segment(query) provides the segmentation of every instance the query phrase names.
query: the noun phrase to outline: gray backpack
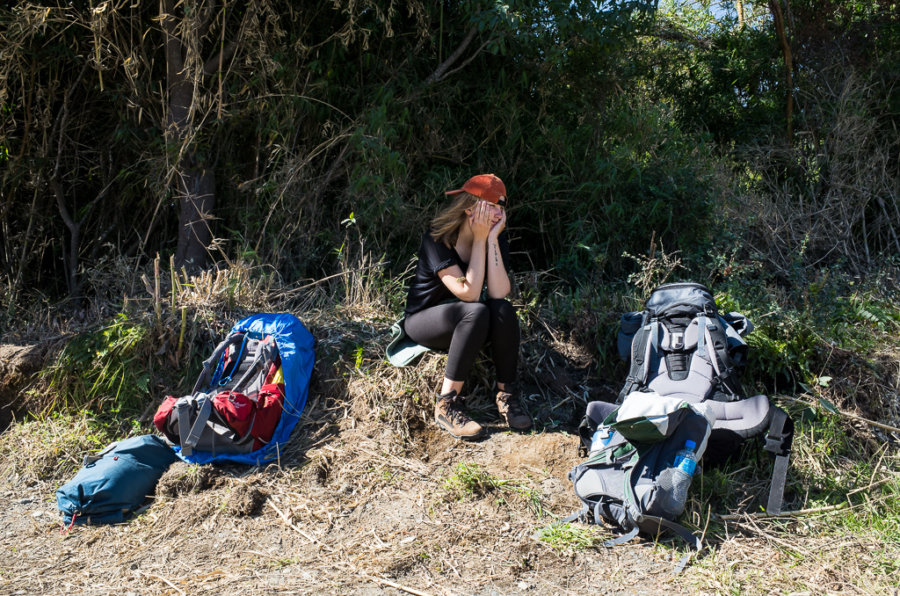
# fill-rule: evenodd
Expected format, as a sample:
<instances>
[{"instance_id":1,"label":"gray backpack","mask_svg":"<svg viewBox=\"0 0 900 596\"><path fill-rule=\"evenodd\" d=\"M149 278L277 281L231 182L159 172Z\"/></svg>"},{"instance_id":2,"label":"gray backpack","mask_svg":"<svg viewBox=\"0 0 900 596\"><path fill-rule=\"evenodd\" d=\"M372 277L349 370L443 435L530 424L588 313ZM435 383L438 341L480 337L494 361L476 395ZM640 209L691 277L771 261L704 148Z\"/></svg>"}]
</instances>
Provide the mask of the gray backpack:
<instances>
[{"instance_id":1,"label":"gray backpack","mask_svg":"<svg viewBox=\"0 0 900 596\"><path fill-rule=\"evenodd\" d=\"M190 394L179 398L167 396L155 413L154 422L159 430L175 445L180 445L182 455L191 456L196 451L217 454L244 454L261 448L258 436L264 422L270 438L278 417L262 419L259 414L262 403L258 403L267 395L266 388L276 389L268 380L280 365L280 355L274 337L241 331L232 331L216 348L212 354L203 364L203 368ZM249 418L240 421L241 414ZM277 389L284 395L282 387Z\"/></svg>"},{"instance_id":2,"label":"gray backpack","mask_svg":"<svg viewBox=\"0 0 900 596\"><path fill-rule=\"evenodd\" d=\"M582 509L564 520L600 524L606 523L615 527L622 535L605 542L603 546L611 546L627 542L639 534L650 537L669 531L680 537L692 548L699 550L702 542L686 528L675 522L684 509L692 476L680 470L676 459L685 445L690 446L694 459L699 461L706 449L711 427L707 412L682 400L637 392L630 395L620 407L604 402L593 402L588 405L586 418L592 428L589 458L575 466L569 474L576 494L583 503ZM679 571L686 562L686 558L679 564Z\"/></svg>"},{"instance_id":3,"label":"gray backpack","mask_svg":"<svg viewBox=\"0 0 900 596\"><path fill-rule=\"evenodd\" d=\"M618 337L618 349L621 358L630 364L629 372L618 399L619 404L632 392L650 392L665 397L682 399L691 403L702 403L711 410L713 420L707 453L713 455L716 463L735 453L745 440L765 434L765 449L775 455L775 467L766 511L780 513L788 461L793 435L793 422L785 411L773 405L765 395L745 396L739 377L747 362L748 347L744 337L753 330L753 324L741 313L719 314L711 290L696 282L663 284L654 290L646 302L644 311L623 314ZM587 418L583 423L582 437L591 431Z\"/></svg>"}]
</instances>

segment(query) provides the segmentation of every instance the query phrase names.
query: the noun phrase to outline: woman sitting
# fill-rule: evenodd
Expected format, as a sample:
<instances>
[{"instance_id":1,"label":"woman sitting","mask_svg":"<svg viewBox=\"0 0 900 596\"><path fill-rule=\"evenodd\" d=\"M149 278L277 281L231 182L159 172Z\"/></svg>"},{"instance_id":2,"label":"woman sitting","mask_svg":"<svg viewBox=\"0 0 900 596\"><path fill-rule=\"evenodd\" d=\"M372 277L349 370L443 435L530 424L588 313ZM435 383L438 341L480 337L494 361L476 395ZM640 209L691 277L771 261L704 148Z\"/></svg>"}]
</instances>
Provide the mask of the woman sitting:
<instances>
[{"instance_id":1,"label":"woman sitting","mask_svg":"<svg viewBox=\"0 0 900 596\"><path fill-rule=\"evenodd\" d=\"M418 254L418 264L408 293L404 324L405 334L417 343L429 348L449 351L447 366L435 409L435 422L458 439L474 439L483 435L483 428L464 412L461 390L479 351L489 340L498 389L495 399L499 412L510 427L516 430L529 430L533 424L530 416L522 407L513 385L516 381L519 343L519 327L515 310L506 298L510 293L508 237L505 232L507 199L505 185L493 173L473 176L460 189L446 192L455 197L451 204L433 219L430 231L424 234Z\"/></svg>"}]
</instances>

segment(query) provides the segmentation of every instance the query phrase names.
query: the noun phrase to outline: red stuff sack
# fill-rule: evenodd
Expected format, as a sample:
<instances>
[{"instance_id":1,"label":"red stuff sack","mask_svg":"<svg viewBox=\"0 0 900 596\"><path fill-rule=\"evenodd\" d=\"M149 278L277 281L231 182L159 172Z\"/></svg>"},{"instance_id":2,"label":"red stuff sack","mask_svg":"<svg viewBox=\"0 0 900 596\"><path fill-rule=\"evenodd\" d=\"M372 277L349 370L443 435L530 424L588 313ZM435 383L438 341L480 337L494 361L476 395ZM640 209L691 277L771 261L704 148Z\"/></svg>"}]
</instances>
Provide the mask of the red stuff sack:
<instances>
[{"instance_id":1,"label":"red stuff sack","mask_svg":"<svg viewBox=\"0 0 900 596\"><path fill-rule=\"evenodd\" d=\"M256 408L256 418L250 431L251 435L255 438L254 449L260 448L270 441L280 420L284 402L284 383L270 383L262 386L257 397Z\"/></svg>"},{"instance_id":2,"label":"red stuff sack","mask_svg":"<svg viewBox=\"0 0 900 596\"><path fill-rule=\"evenodd\" d=\"M246 436L254 421L256 405L248 396L243 393L229 390L220 392L213 398L213 407L226 424L241 437Z\"/></svg>"},{"instance_id":3,"label":"red stuff sack","mask_svg":"<svg viewBox=\"0 0 900 596\"><path fill-rule=\"evenodd\" d=\"M178 435L177 427L170 428L171 415L178 398L168 395L164 400L155 413L153 420L155 427L171 442L177 444L179 440Z\"/></svg>"}]
</instances>

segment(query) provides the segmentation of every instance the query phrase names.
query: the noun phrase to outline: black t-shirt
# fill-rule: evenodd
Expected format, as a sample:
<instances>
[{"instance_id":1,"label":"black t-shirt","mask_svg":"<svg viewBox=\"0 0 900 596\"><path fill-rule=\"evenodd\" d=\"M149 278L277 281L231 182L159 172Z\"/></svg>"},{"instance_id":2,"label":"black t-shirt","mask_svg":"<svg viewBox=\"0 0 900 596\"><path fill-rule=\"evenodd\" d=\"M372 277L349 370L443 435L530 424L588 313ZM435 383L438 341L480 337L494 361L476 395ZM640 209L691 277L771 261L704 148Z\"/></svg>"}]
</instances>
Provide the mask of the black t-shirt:
<instances>
[{"instance_id":1,"label":"black t-shirt","mask_svg":"<svg viewBox=\"0 0 900 596\"><path fill-rule=\"evenodd\" d=\"M454 265L459 266L464 275L469 264L462 261L455 248L449 248L433 239L429 231L423 235L418 255L418 261L415 272L409 287L405 312L410 315L424 309L456 298L438 276L438 272ZM498 243L505 268L509 273L510 261L507 232L503 230L498 237ZM484 284L487 284L486 272Z\"/></svg>"}]
</instances>

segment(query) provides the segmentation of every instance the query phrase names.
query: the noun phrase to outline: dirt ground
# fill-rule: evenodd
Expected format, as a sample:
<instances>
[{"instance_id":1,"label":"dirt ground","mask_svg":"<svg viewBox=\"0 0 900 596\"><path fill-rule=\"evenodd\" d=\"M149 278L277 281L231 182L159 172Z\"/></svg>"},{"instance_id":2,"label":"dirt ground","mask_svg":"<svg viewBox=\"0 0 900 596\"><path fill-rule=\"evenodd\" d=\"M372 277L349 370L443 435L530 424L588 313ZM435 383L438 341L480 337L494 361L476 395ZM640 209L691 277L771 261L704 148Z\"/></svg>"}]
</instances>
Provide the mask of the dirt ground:
<instances>
[{"instance_id":1,"label":"dirt ground","mask_svg":"<svg viewBox=\"0 0 900 596\"><path fill-rule=\"evenodd\" d=\"M152 506L131 522L117 526L77 527L63 533L50 483L14 486L15 479L7 479L0 494L3 519L0 529L0 594L480 594L648 594L732 592L767 593L773 591L763 559L790 565L792 549L813 552L824 544L800 539L792 548L737 534L675 578L671 573L683 550L675 545L640 541L609 549L599 547L563 553L534 538L536 530L578 507L565 475L576 460L576 437L562 432L519 435L494 427L485 441L462 443L428 426L421 429L415 444L403 444L359 426L331 436L316 446L312 437L299 441L280 463L261 469L174 464L161 480ZM447 484L460 462L479 465L495 479L513 481L540 496L540 511L517 492L497 488L471 494L452 490ZM798 565L794 572L809 580L811 571L820 574L823 589L804 593L871 593L858 585L847 584L830 556ZM845 557L866 546L864 538L844 544L825 543L825 549Z\"/></svg>"},{"instance_id":2,"label":"dirt ground","mask_svg":"<svg viewBox=\"0 0 900 596\"><path fill-rule=\"evenodd\" d=\"M563 433L516 435L496 428L484 442L468 444L429 429L417 457L402 454L408 450L354 429L306 452L305 466L286 462L249 473L239 468L194 467L177 462L161 480L154 504L139 517L124 525L99 527L78 526L63 534L51 486L5 487L0 497L4 513L0 541L5 554L0 565L0 594L244 594L323 593L357 594L430 593L484 594L597 592L604 593L662 593L672 568L671 552L643 543L574 554L559 553L532 538L536 529L553 521L548 513L565 514L578 508L565 476L576 458L574 437ZM540 516L516 493L493 489L479 495L459 496L444 485L458 462L478 464L496 479L515 479L540 492L546 512ZM627 578L640 578L640 589Z\"/></svg>"},{"instance_id":3,"label":"dirt ground","mask_svg":"<svg viewBox=\"0 0 900 596\"><path fill-rule=\"evenodd\" d=\"M431 383L442 362L436 357L414 371L361 373L349 381L343 373L320 374L300 423L279 461L264 468L173 465L161 480L147 509L128 523L114 526L78 526L63 532L53 493L68 477L36 482L15 474L0 481L0 594L170 595L207 594L462 594L483 595L506 594L835 593L885 593L886 579L900 554L900 545L884 545L866 536L834 538L805 528L803 521L787 521L776 533L751 520L728 525L725 538L707 537L708 549L694 558L682 575L672 576L676 563L687 552L679 542L640 540L612 548L556 549L534 535L580 507L566 475L579 460L572 423L556 424L553 408L564 402L559 395L541 397L553 384L532 387L529 404L545 431L522 434L508 432L487 414L488 437L473 444L455 440L428 421L429 408L415 402L404 387ZM468 491L451 481L459 476L461 463L486 481ZM570 369L564 384L592 393ZM596 529L598 539L612 537L608 529ZM565 370L550 370L557 381ZM690 520L702 528L705 520Z\"/></svg>"}]
</instances>

